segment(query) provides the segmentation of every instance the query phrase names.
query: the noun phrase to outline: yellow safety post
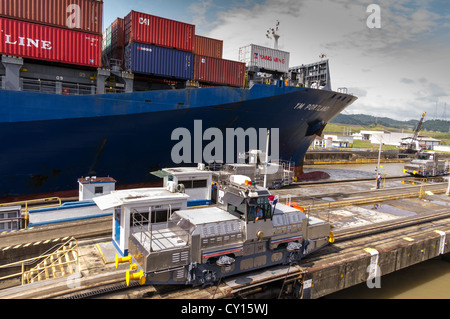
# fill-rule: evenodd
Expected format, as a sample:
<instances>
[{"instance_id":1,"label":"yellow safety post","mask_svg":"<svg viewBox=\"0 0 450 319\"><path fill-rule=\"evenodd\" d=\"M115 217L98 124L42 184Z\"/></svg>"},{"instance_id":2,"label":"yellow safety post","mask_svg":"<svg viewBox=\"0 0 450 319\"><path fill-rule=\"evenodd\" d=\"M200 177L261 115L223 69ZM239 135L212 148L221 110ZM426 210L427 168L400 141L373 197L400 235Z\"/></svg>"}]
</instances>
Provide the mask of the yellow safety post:
<instances>
[{"instance_id":1,"label":"yellow safety post","mask_svg":"<svg viewBox=\"0 0 450 319\"><path fill-rule=\"evenodd\" d=\"M126 283L128 287L130 283L130 281L135 280L139 280L139 284L142 285L144 285L146 281L146 278L144 274L144 271L142 270L136 273L131 274L129 269L128 271L127 269L126 276Z\"/></svg>"},{"instance_id":2,"label":"yellow safety post","mask_svg":"<svg viewBox=\"0 0 450 319\"><path fill-rule=\"evenodd\" d=\"M132 259L131 255L125 257L119 258L118 254L116 254L115 259L115 263L116 269L118 268L118 264L120 263L124 263L127 262L131 263L131 257Z\"/></svg>"},{"instance_id":3,"label":"yellow safety post","mask_svg":"<svg viewBox=\"0 0 450 319\"><path fill-rule=\"evenodd\" d=\"M27 209L24 215L24 229L27 229L28 228L29 220L29 213Z\"/></svg>"},{"instance_id":4,"label":"yellow safety post","mask_svg":"<svg viewBox=\"0 0 450 319\"><path fill-rule=\"evenodd\" d=\"M333 233L331 230L330 233L328 240L330 244L331 242L331 244L335 242L335 238Z\"/></svg>"}]
</instances>

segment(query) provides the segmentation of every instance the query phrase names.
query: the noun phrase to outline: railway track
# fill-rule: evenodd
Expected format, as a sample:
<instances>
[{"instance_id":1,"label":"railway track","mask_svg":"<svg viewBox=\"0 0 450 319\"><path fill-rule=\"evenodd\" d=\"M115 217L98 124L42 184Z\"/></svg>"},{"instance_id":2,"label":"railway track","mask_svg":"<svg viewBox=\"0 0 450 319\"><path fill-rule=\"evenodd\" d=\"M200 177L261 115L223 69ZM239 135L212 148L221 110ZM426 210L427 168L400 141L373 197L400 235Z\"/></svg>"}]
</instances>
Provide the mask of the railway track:
<instances>
[{"instance_id":1,"label":"railway track","mask_svg":"<svg viewBox=\"0 0 450 319\"><path fill-rule=\"evenodd\" d=\"M1 243L12 242L29 241L31 237L36 240L40 238L46 239L54 237L60 237L66 233L79 238L88 238L105 235L110 236L111 232L111 217L104 217L96 219L53 225L20 231L7 234L0 234ZM309 199L311 206L305 205L307 211L335 208L350 205L359 205L395 199L416 197L420 196L421 186L410 186L375 191L365 191L349 194L347 198L343 199L342 193L336 194L323 194L314 198L302 196L291 196L291 200L301 201L305 204ZM447 207L432 214L415 217L410 217L384 223L335 232L335 242L340 243L384 232L436 221L450 217L450 211ZM110 280L103 282L94 282L76 292L71 291L48 294L48 298L68 298L72 299L101 298L106 298L111 295L126 295L136 289L135 284L129 288L123 284L124 278L120 275L120 279ZM169 287L165 293L163 287L146 294L148 297L155 296L172 298L178 296L197 296L201 298L222 298L234 293L227 288L217 286L213 289L202 290L190 288ZM427 184L426 190L435 193L446 192L448 183ZM240 293L246 295L252 293L253 289L261 290L257 287L270 283L262 281L255 287L240 287ZM335 201L319 200L319 197L332 197L336 197ZM279 277L271 278L270 282L284 280L288 277Z\"/></svg>"},{"instance_id":2,"label":"railway track","mask_svg":"<svg viewBox=\"0 0 450 319\"><path fill-rule=\"evenodd\" d=\"M339 232L335 233L335 242L341 242L345 241L373 235L385 232L422 224L436 221L448 218L450 218L450 209L443 209L442 211L433 213L425 216L415 217L411 217L403 218L397 221L391 221L371 226L365 226L362 228L357 228Z\"/></svg>"},{"instance_id":3,"label":"railway track","mask_svg":"<svg viewBox=\"0 0 450 319\"><path fill-rule=\"evenodd\" d=\"M86 220L82 220L55 224L24 229L17 231L15 231L0 233L0 240L1 246L0 248L15 245L26 244L26 243L42 241L50 239L71 236L78 239L89 238L93 238L110 234L112 233L111 226L111 217L101 217Z\"/></svg>"},{"instance_id":4,"label":"railway track","mask_svg":"<svg viewBox=\"0 0 450 319\"><path fill-rule=\"evenodd\" d=\"M205 288L201 288L182 286L159 286L142 293L140 298L172 299L179 298L197 299L232 298L243 298L264 292L266 286L270 286L278 283L278 288L283 284L289 283L299 278L299 276L305 273L305 270L301 264L281 267L259 271L262 273L266 272L268 274L265 279L231 288L224 283L219 282L216 286ZM376 225L362 229L354 229L340 232L335 235L335 244L341 244L377 234L383 232L387 232L438 221L450 218L450 211L446 209L438 213L411 219L412 218L405 218L393 223ZM136 283L127 287L123 283L123 279L112 285L110 284L104 286L94 285L76 293L55 295L51 298L75 299L106 298L113 296L113 298L130 298L131 293L140 286ZM332 254L336 251L330 245L330 249L317 252L303 260L308 263ZM251 274L246 274L246 276L251 276Z\"/></svg>"},{"instance_id":5,"label":"railway track","mask_svg":"<svg viewBox=\"0 0 450 319\"><path fill-rule=\"evenodd\" d=\"M406 198L418 198L426 195L426 192L431 192L434 194L441 194L447 192L448 182L443 183L439 183L415 185L409 185L402 187L390 188L346 193L342 192L336 193L322 193L314 196L292 195L286 189L274 191L282 197L282 202L296 202L307 210L317 210L341 207L348 205L365 205L385 201Z\"/></svg>"}]
</instances>

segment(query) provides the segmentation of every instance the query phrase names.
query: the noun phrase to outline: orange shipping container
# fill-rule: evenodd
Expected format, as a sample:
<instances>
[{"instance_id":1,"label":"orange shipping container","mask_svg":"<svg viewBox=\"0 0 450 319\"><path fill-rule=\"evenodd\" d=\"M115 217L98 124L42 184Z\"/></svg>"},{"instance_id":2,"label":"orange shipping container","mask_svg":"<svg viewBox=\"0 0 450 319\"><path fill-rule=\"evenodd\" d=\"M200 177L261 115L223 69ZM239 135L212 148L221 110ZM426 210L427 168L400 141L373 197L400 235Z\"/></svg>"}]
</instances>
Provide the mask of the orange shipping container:
<instances>
[{"instance_id":1,"label":"orange shipping container","mask_svg":"<svg viewBox=\"0 0 450 319\"><path fill-rule=\"evenodd\" d=\"M216 58L196 55L195 57L194 74L194 80L199 82L219 85L223 85L239 87L243 87L245 83L245 65L244 63Z\"/></svg>"},{"instance_id":2,"label":"orange shipping container","mask_svg":"<svg viewBox=\"0 0 450 319\"><path fill-rule=\"evenodd\" d=\"M221 59L223 54L223 42L224 41L215 39L202 36L195 35L194 48L194 49L193 53L197 55L219 58Z\"/></svg>"},{"instance_id":3,"label":"orange shipping container","mask_svg":"<svg viewBox=\"0 0 450 319\"><path fill-rule=\"evenodd\" d=\"M0 0L0 16L20 20L58 27L100 35L102 34L103 0Z\"/></svg>"}]
</instances>

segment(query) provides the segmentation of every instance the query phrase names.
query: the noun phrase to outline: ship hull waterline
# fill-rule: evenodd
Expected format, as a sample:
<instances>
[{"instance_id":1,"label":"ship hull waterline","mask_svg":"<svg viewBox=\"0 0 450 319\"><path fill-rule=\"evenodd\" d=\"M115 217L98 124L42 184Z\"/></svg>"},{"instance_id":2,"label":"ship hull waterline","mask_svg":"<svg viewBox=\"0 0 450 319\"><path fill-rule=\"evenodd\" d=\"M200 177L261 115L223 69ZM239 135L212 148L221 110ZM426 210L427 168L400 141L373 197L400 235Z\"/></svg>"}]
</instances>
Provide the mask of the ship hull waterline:
<instances>
[{"instance_id":1,"label":"ship hull waterline","mask_svg":"<svg viewBox=\"0 0 450 319\"><path fill-rule=\"evenodd\" d=\"M290 160L298 164L316 135L311 130L319 130L322 123L326 123L355 101L356 97L324 90L286 88L276 95L251 98L239 96L225 103L219 98L219 104L202 106L197 100L190 103L189 98L182 103L165 99L169 107L165 110L156 104L157 93L140 94L139 97L152 105L144 110L141 100L113 100L107 95L96 95L81 102L85 104L92 100L92 107L101 115L87 117L81 110L77 118L71 114L50 116L38 114L43 119L33 120L29 114L34 108L42 110L46 94L36 93L29 95L32 100L25 102L21 97L15 102L17 108L28 102L26 114L19 115L15 112L0 114L4 120L0 124L0 135L2 139L2 153L0 157L0 197L53 192L77 189L77 178L84 176L110 176L116 179L119 185L124 185L151 182L155 179L149 172L166 167L195 165L193 153L191 163L173 163L172 150L179 140L172 140L172 134L178 127L190 130L194 144L194 123L201 123L202 134L209 128L219 128L223 133L225 142L226 128L278 129L279 133L279 155L281 159ZM133 113L128 114L119 108L121 114L114 115L114 111L121 103L133 108ZM71 108L69 97L58 97L57 104L66 102L70 105L55 105L61 108ZM8 105L14 104L14 96L19 97L26 92L9 92ZM211 141L203 140L203 147ZM50 101L55 95L47 95ZM238 92L250 90L234 89ZM102 111L109 105L108 112ZM79 108L90 107L82 104ZM180 101L180 91L176 97Z\"/></svg>"}]
</instances>

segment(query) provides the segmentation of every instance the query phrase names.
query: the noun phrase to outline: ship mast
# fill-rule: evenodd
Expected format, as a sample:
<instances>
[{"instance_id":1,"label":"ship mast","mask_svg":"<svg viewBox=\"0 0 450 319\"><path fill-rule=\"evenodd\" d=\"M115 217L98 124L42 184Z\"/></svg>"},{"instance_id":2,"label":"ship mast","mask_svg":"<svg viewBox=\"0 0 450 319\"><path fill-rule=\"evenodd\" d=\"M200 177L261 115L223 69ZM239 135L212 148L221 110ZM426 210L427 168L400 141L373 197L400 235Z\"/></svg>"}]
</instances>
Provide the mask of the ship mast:
<instances>
[{"instance_id":1,"label":"ship mast","mask_svg":"<svg viewBox=\"0 0 450 319\"><path fill-rule=\"evenodd\" d=\"M280 37L280 35L278 34L280 22L277 19L277 22L275 28L271 28L267 30L266 37L270 39L274 39L274 49L278 50L278 41Z\"/></svg>"}]
</instances>

